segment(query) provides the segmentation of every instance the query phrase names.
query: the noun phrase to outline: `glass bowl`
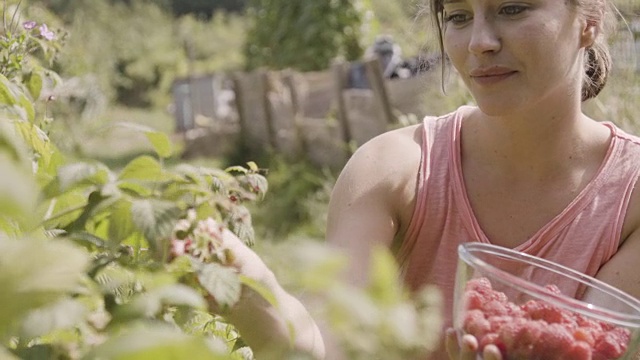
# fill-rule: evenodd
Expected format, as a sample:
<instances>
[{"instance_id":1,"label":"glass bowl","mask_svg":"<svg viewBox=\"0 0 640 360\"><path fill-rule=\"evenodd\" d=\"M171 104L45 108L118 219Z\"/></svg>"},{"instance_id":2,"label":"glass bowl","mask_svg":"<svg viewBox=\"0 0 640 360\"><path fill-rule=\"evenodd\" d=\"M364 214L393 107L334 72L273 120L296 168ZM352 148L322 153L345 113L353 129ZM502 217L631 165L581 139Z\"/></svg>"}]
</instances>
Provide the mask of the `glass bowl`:
<instances>
[{"instance_id":1,"label":"glass bowl","mask_svg":"<svg viewBox=\"0 0 640 360\"><path fill-rule=\"evenodd\" d=\"M459 337L465 334L472 334L478 339L481 349L488 344L495 344L501 351L504 359L518 359L609 360L616 359L633 360L640 359L640 301L625 293L598 280L558 264L513 250L489 244L471 242L460 245L458 249L459 256L455 288L453 321Z\"/></svg>"}]
</instances>

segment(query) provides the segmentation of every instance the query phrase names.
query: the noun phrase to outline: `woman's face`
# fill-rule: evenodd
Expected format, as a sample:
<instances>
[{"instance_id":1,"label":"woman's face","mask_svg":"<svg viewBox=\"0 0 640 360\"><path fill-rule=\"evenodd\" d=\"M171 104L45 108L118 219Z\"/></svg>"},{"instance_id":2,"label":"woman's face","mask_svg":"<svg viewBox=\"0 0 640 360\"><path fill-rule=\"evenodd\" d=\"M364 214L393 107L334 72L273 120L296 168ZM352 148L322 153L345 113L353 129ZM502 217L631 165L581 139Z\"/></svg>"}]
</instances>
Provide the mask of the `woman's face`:
<instances>
[{"instance_id":1,"label":"woman's face","mask_svg":"<svg viewBox=\"0 0 640 360\"><path fill-rule=\"evenodd\" d=\"M489 115L503 115L514 111L532 109L537 106L559 104L574 104L572 100L576 97L579 103L583 69L583 48L591 43L590 32L583 17L578 14L577 9L565 0L444 0L444 43L446 53L473 95L479 107Z\"/></svg>"}]
</instances>

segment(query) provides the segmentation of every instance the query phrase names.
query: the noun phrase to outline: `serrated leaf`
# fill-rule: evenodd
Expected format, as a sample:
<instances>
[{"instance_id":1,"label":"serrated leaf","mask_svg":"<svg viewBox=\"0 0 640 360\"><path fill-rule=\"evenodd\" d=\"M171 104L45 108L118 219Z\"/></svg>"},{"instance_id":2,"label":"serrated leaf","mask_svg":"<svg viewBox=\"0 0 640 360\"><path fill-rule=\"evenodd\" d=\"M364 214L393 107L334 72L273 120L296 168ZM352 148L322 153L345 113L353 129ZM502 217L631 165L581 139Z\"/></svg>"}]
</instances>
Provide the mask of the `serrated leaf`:
<instances>
[{"instance_id":1,"label":"serrated leaf","mask_svg":"<svg viewBox=\"0 0 640 360\"><path fill-rule=\"evenodd\" d=\"M240 298L242 288L242 284L237 272L231 268L222 266L215 263L203 264L199 267L196 267L196 271L199 281L202 286L215 300L219 306L223 308L233 306Z\"/></svg>"},{"instance_id":2,"label":"serrated leaf","mask_svg":"<svg viewBox=\"0 0 640 360\"><path fill-rule=\"evenodd\" d=\"M87 254L78 248L62 240L50 241L25 239L15 240L0 237L0 300L0 336L28 312L57 300L64 294L74 290L83 276L89 261Z\"/></svg>"},{"instance_id":3,"label":"serrated leaf","mask_svg":"<svg viewBox=\"0 0 640 360\"><path fill-rule=\"evenodd\" d=\"M133 330L127 331L111 338L87 354L83 359L90 360L98 359L121 360L171 360L188 358L190 360L229 360L229 356L225 354L226 349L222 346L215 347L210 343L201 338L187 335L165 325L137 327Z\"/></svg>"},{"instance_id":4,"label":"serrated leaf","mask_svg":"<svg viewBox=\"0 0 640 360\"><path fill-rule=\"evenodd\" d=\"M241 166L232 166L226 168L225 171L230 173L233 172L239 172L243 174L247 174L248 172L249 171L245 168Z\"/></svg>"},{"instance_id":5,"label":"serrated leaf","mask_svg":"<svg viewBox=\"0 0 640 360\"><path fill-rule=\"evenodd\" d=\"M144 235L152 249L157 249L159 240L167 238L171 235L173 228L181 213L179 208L174 203L157 200L147 199L141 200L134 200L131 207L132 219L138 230Z\"/></svg>"},{"instance_id":6,"label":"serrated leaf","mask_svg":"<svg viewBox=\"0 0 640 360\"><path fill-rule=\"evenodd\" d=\"M193 289L185 285L179 284L174 284L151 290L144 294L137 296L134 300L120 308L116 314L117 317L143 317L152 318L158 315L162 311L165 306L183 306L201 309L206 308L206 303L200 294Z\"/></svg>"},{"instance_id":7,"label":"serrated leaf","mask_svg":"<svg viewBox=\"0 0 640 360\"><path fill-rule=\"evenodd\" d=\"M157 160L152 157L147 155L138 157L127 164L120 174L119 177L120 180L131 180L154 181L159 181L163 179L164 173L162 166Z\"/></svg>"},{"instance_id":8,"label":"serrated leaf","mask_svg":"<svg viewBox=\"0 0 640 360\"><path fill-rule=\"evenodd\" d=\"M76 187L86 185L105 185L109 180L109 172L105 165L80 162L63 166L61 166L58 171L58 177L60 190L64 192Z\"/></svg>"},{"instance_id":9,"label":"serrated leaf","mask_svg":"<svg viewBox=\"0 0 640 360\"><path fill-rule=\"evenodd\" d=\"M266 194L268 190L268 183L267 179L263 176L259 174L248 174L244 179L249 187L248 190L259 195L262 199Z\"/></svg>"},{"instance_id":10,"label":"serrated leaf","mask_svg":"<svg viewBox=\"0 0 640 360\"><path fill-rule=\"evenodd\" d=\"M43 336L57 330L68 329L81 322L87 310L83 304L78 301L70 299L62 299L62 300L44 307L33 310L27 314L21 325L20 332L20 337L25 339L31 339Z\"/></svg>"},{"instance_id":11,"label":"serrated leaf","mask_svg":"<svg viewBox=\"0 0 640 360\"><path fill-rule=\"evenodd\" d=\"M237 206L233 208L228 221L227 222L227 227L239 237L246 245L250 247L254 245L255 239L255 232L253 228L251 219L251 215L248 209L244 206Z\"/></svg>"},{"instance_id":12,"label":"serrated leaf","mask_svg":"<svg viewBox=\"0 0 640 360\"><path fill-rule=\"evenodd\" d=\"M172 144L169 138L166 134L161 132L154 131L152 132L144 132L148 140L149 140L158 156L162 158L167 158L171 156L173 152L172 148Z\"/></svg>"}]
</instances>

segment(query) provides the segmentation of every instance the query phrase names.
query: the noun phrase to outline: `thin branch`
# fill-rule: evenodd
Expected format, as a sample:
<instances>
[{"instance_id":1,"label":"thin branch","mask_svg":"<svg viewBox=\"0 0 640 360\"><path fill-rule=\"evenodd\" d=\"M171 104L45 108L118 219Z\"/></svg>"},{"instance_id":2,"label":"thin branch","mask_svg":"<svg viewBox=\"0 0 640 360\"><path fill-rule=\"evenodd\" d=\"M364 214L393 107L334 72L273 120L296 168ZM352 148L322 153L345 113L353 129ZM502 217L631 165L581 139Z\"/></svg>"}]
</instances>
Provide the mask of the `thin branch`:
<instances>
[{"instance_id":1,"label":"thin branch","mask_svg":"<svg viewBox=\"0 0 640 360\"><path fill-rule=\"evenodd\" d=\"M16 16L19 11L22 1L23 0L20 0L17 5L15 10L12 16L11 22L9 28L10 26L10 30L14 25L14 20ZM11 30L13 34L14 33L17 31L17 25L19 24L15 23L16 27Z\"/></svg>"},{"instance_id":2,"label":"thin branch","mask_svg":"<svg viewBox=\"0 0 640 360\"><path fill-rule=\"evenodd\" d=\"M7 4L7 0L4 0L3 3L3 28L4 34L5 36L7 32L6 21L6 16Z\"/></svg>"}]
</instances>

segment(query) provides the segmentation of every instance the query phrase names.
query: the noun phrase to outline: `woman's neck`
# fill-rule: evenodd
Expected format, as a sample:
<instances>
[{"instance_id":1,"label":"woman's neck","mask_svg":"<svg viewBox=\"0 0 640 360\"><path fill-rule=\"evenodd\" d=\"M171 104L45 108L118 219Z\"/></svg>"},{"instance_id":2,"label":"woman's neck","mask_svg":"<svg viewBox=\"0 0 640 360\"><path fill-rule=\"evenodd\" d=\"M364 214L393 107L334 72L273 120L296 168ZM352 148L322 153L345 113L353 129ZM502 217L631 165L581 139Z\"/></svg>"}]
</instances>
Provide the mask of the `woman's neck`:
<instances>
[{"instance_id":1,"label":"woman's neck","mask_svg":"<svg viewBox=\"0 0 640 360\"><path fill-rule=\"evenodd\" d=\"M608 130L582 113L580 109L566 108L556 108L552 111L525 111L507 116L488 116L476 107L462 124L462 150L463 156L479 162L517 178L546 178L562 171L563 167L574 166L577 161L587 161L602 152L608 142L609 134Z\"/></svg>"}]
</instances>

